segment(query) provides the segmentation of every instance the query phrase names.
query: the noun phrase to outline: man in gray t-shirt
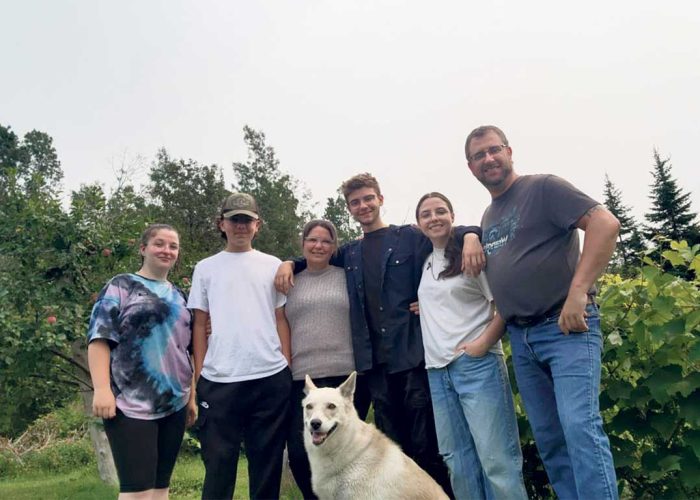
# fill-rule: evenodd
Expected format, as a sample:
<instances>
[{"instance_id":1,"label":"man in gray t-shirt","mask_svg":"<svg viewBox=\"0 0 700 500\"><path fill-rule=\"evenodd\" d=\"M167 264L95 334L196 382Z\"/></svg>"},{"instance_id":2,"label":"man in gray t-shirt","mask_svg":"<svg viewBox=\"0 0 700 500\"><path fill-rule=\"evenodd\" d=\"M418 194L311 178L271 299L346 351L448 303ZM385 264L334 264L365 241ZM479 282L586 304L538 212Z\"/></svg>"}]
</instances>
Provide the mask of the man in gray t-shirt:
<instances>
[{"instance_id":1,"label":"man in gray t-shirt","mask_svg":"<svg viewBox=\"0 0 700 500\"><path fill-rule=\"evenodd\" d=\"M486 272L497 308L507 324L511 342L516 379L542 460L556 494L561 498L617 498L616 477L608 439L603 429L598 400L600 377L602 342L598 309L594 301L594 282L606 266L614 249L619 227L618 220L598 203L562 179L551 175L518 176L513 170L512 150L504 133L495 126L483 126L472 131L466 141L465 150L470 170L492 195L492 202L482 217L482 241L487 263ZM585 231L583 251L579 251L578 229Z\"/></svg>"}]
</instances>

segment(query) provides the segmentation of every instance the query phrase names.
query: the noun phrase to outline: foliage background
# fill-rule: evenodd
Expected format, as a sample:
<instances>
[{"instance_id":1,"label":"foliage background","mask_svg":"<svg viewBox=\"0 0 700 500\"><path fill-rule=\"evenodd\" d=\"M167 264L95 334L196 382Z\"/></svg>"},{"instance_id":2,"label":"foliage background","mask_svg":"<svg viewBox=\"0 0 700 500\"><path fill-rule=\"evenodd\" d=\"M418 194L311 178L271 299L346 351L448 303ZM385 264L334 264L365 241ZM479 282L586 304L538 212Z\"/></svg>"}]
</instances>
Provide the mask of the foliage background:
<instances>
[{"instance_id":1,"label":"foliage background","mask_svg":"<svg viewBox=\"0 0 700 500\"><path fill-rule=\"evenodd\" d=\"M233 189L247 190L257 197L266 223L255 245L261 250L283 257L298 254L301 224L316 214L301 183L281 170L273 149L265 143L265 135L246 126L243 133L250 152L246 162L232 164L237 184L225 187L221 167L171 157L161 149L152 164L147 185L140 189L131 184L126 166L116 173L116 186L109 192L99 183L87 184L70 194L67 207L60 189L61 166L49 135L33 130L20 139L10 127L0 126L0 332L0 400L12 403L0 405L0 437L17 439L32 422L75 399L76 394L92 390L81 356L90 308L103 284L116 273L138 270L137 241L147 223L168 221L180 229L183 252L171 279L186 290L195 262L223 247L215 221L222 199ZM621 490L628 497L690 498L700 496L700 313L698 228L683 191L671 181L670 166L656 154L654 172L671 188L651 190L657 202L643 232L633 218L625 219L624 248L602 280L600 296L605 344L601 402L606 428L610 436ZM532 496L546 497L551 495L522 406L518 404L527 485ZM328 199L322 214L336 223L342 239L352 239L360 233L348 216L342 196ZM605 204L624 215L621 191L610 184ZM679 206L684 217L674 226L663 219L664 210L677 215ZM71 451L82 461L83 448ZM674 228L667 236L661 228ZM7 459L4 467L14 467Z\"/></svg>"}]
</instances>

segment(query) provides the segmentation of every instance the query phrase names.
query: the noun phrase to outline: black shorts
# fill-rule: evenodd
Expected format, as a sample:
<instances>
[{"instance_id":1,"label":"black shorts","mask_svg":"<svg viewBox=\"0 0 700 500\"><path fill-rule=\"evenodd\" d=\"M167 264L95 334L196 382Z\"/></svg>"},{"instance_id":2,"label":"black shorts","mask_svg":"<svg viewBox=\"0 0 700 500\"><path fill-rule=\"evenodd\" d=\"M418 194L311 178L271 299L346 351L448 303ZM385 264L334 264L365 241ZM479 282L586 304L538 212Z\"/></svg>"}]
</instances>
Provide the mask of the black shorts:
<instances>
[{"instance_id":1,"label":"black shorts","mask_svg":"<svg viewBox=\"0 0 700 500\"><path fill-rule=\"evenodd\" d=\"M166 417L153 420L144 420L127 417L118 408L116 418L103 420L105 429L111 448L120 483L120 493L137 492L168 487L184 433L186 421L186 407Z\"/></svg>"}]
</instances>

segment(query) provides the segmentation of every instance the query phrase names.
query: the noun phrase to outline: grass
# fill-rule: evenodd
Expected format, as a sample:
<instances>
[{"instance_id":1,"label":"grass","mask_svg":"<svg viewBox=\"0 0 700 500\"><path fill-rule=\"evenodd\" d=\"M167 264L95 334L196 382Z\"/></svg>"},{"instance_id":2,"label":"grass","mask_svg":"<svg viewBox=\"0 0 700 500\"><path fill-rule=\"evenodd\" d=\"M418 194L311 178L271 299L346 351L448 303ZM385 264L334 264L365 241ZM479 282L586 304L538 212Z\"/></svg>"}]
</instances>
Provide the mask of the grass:
<instances>
[{"instance_id":1,"label":"grass","mask_svg":"<svg viewBox=\"0 0 700 500\"><path fill-rule=\"evenodd\" d=\"M76 401L36 420L22 437L11 440L0 436L0 499L25 500L102 499L117 498L118 487L106 484L100 480L91 443L86 431L90 418L85 416L80 402ZM196 439L187 433L170 483L170 498L175 500L200 499L204 476L204 466L198 454ZM234 499L241 500L248 498L248 462L242 453L239 459ZM287 467L283 472L280 498L286 500L298 500L302 497Z\"/></svg>"},{"instance_id":2,"label":"grass","mask_svg":"<svg viewBox=\"0 0 700 500\"><path fill-rule=\"evenodd\" d=\"M40 498L44 500L86 500L110 498L116 498L119 488L104 484L99 478L95 465L91 464L68 472L52 472L48 471L34 472L8 479L0 479L0 498L19 500L34 500ZM204 467L199 457L181 454L176 465L171 482L170 491L170 498L174 500L200 499L204 473ZM239 460L236 488L233 499L243 500L248 498L248 480L247 461L242 456ZM291 477L285 474L282 480L281 498L287 500L296 500L302 498Z\"/></svg>"}]
</instances>

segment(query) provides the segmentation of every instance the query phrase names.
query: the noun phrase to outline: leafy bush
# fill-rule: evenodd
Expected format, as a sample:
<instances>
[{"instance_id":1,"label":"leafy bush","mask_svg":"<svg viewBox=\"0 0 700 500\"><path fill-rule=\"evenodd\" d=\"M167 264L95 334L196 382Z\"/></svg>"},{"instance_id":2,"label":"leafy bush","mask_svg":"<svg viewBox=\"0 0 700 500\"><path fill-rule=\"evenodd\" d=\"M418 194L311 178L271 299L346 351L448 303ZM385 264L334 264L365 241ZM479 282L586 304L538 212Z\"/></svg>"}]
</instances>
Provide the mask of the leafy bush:
<instances>
[{"instance_id":1,"label":"leafy bush","mask_svg":"<svg viewBox=\"0 0 700 500\"><path fill-rule=\"evenodd\" d=\"M604 357L603 387L601 403L610 437L619 480L624 490L636 497L690 498L700 496L700 308L700 283L697 278L700 274L700 244L691 248L684 242L672 242L670 250L664 251L656 261L647 256L637 278L624 280L614 276L605 277L602 298L602 326L607 339ZM677 271L672 274L662 270L669 262ZM697 277L688 281L678 276L693 276Z\"/></svg>"},{"instance_id":2,"label":"leafy bush","mask_svg":"<svg viewBox=\"0 0 700 500\"><path fill-rule=\"evenodd\" d=\"M20 436L14 439L0 438L0 477L11 477L33 471L68 471L94 462L94 452L87 436L87 425L89 417L85 416L78 400L38 419Z\"/></svg>"},{"instance_id":3,"label":"leafy bush","mask_svg":"<svg viewBox=\"0 0 700 500\"><path fill-rule=\"evenodd\" d=\"M85 436L79 439L68 441L60 441L44 449L28 453L25 459L25 465L22 471L40 471L67 472L72 470L95 462L94 450L90 441Z\"/></svg>"}]
</instances>

